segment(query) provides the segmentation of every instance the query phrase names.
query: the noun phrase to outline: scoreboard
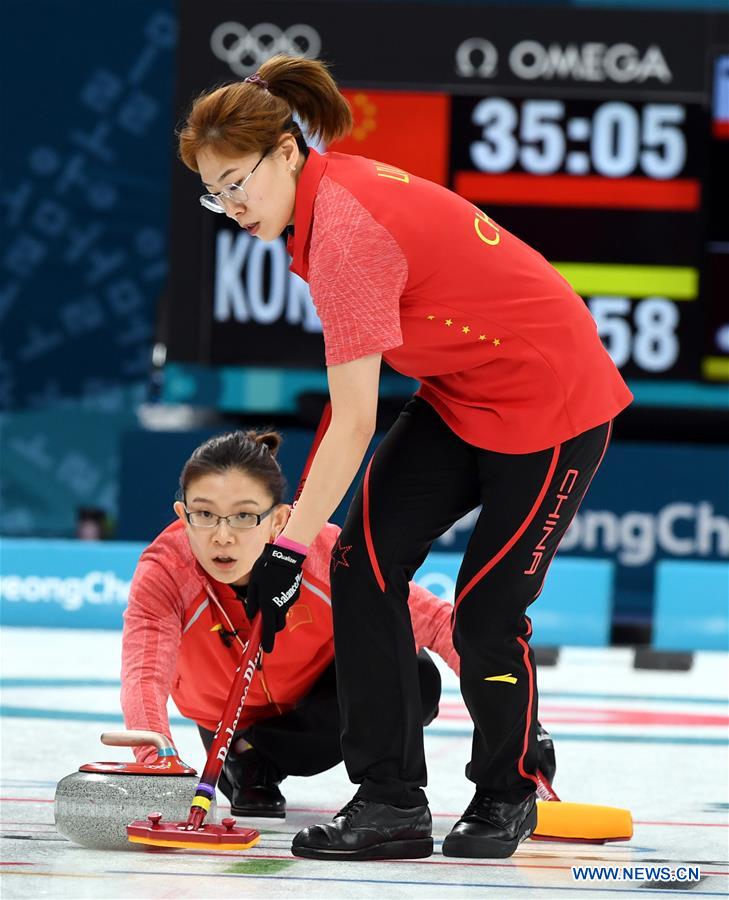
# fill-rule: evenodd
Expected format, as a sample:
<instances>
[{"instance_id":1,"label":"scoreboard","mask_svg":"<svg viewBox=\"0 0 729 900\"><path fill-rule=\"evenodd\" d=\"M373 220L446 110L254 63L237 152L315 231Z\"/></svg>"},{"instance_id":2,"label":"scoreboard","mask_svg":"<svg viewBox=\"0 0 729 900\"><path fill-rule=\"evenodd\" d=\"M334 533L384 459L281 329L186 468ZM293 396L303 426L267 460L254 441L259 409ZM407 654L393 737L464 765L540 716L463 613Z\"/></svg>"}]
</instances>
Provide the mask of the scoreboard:
<instances>
[{"instance_id":1,"label":"scoreboard","mask_svg":"<svg viewBox=\"0 0 729 900\"><path fill-rule=\"evenodd\" d=\"M708 13L348 2L198 3L182 0L177 109L181 118L193 97L206 87L249 75L275 51L327 59L354 111L353 134L330 148L375 158L448 186L540 251L568 280L589 306L604 344L626 378L666 382L729 381L729 228L725 211L729 149L729 15ZM170 359L230 365L322 366L323 354L317 321L306 286L288 273L284 244L262 245L198 207L199 181L176 162L173 175L172 276L161 332ZM427 224L438 234L437 220Z\"/></svg>"},{"instance_id":2,"label":"scoreboard","mask_svg":"<svg viewBox=\"0 0 729 900\"><path fill-rule=\"evenodd\" d=\"M700 140L707 116L697 104L613 100L511 96L504 93L489 96L431 95L436 110L446 103L440 134L433 129L418 148L409 148L395 163L418 173L419 168L468 199L544 254L586 300L604 343L625 376L692 379L698 374L700 335L698 312L700 258L702 253L700 174L705 167L705 143ZM369 91L347 92L355 112L365 107L374 123L381 106L393 119L377 144L387 144L404 118L413 95ZM366 136L341 142L337 149L369 155ZM393 159L393 153L381 152L376 158ZM431 140L441 142L433 158ZM436 160L448 160L438 174Z\"/></svg>"}]
</instances>

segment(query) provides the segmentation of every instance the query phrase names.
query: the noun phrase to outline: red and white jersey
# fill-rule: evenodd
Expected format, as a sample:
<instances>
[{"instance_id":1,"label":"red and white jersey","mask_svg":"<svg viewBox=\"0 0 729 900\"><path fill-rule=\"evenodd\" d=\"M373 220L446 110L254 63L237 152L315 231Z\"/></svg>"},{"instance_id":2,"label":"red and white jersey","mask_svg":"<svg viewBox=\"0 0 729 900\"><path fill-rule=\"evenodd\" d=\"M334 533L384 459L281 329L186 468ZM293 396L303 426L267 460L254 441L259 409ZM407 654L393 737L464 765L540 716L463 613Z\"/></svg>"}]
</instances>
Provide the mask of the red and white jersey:
<instances>
[{"instance_id":1,"label":"red and white jersey","mask_svg":"<svg viewBox=\"0 0 729 900\"><path fill-rule=\"evenodd\" d=\"M243 605L229 586L213 580L196 561L181 521L168 526L143 552L133 577L122 637L121 699L126 728L157 731L171 738L166 702L171 695L181 713L211 731L216 730L250 627ZM329 571L332 551L341 529L328 522L311 545L303 569L301 596L287 613L286 627L277 635L273 653L263 654L261 668L256 670L239 723L243 729L257 720L286 712L305 696L334 657ZM411 583L409 601L416 646L433 650L458 673L460 661L452 643L450 620L453 606ZM156 759L156 751L146 747L134 750L140 763ZM221 639L220 630L239 632L229 647Z\"/></svg>"},{"instance_id":2,"label":"red and white jersey","mask_svg":"<svg viewBox=\"0 0 729 900\"><path fill-rule=\"evenodd\" d=\"M321 155L311 150L297 185L293 236L289 240L293 271L308 281L323 328L328 367L380 352L391 368L420 381L419 394L431 404L454 432L474 446L505 453L526 453L546 449L609 420L630 403L632 396L601 342L589 310L563 277L539 254L456 193L390 166L361 157L335 153Z\"/></svg>"}]
</instances>

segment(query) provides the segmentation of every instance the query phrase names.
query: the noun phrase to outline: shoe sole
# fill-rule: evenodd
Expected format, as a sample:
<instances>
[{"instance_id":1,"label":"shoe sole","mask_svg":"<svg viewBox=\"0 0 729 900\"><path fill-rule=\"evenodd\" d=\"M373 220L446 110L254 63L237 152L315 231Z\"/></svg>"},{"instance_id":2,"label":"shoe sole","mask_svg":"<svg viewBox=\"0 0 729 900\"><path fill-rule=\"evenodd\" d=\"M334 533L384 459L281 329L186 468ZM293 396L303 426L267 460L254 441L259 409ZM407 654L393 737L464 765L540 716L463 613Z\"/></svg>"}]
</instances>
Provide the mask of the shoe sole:
<instances>
[{"instance_id":1,"label":"shoe sole","mask_svg":"<svg viewBox=\"0 0 729 900\"><path fill-rule=\"evenodd\" d=\"M443 856L466 858L503 859L512 856L520 844L532 834L537 825L537 811L535 806L525 820L525 830L520 838L508 842L492 838L478 837L471 835L449 834L444 840L441 851Z\"/></svg>"},{"instance_id":2,"label":"shoe sole","mask_svg":"<svg viewBox=\"0 0 729 900\"><path fill-rule=\"evenodd\" d=\"M433 852L433 838L418 839L386 842L357 850L332 850L311 848L304 846L298 847L292 846L291 853L299 858L349 861L356 861L386 859L419 859L429 857Z\"/></svg>"},{"instance_id":3,"label":"shoe sole","mask_svg":"<svg viewBox=\"0 0 729 900\"><path fill-rule=\"evenodd\" d=\"M259 809L243 807L231 807L231 814L236 817L245 818L268 818L285 819L286 815L286 811L268 811Z\"/></svg>"}]
</instances>

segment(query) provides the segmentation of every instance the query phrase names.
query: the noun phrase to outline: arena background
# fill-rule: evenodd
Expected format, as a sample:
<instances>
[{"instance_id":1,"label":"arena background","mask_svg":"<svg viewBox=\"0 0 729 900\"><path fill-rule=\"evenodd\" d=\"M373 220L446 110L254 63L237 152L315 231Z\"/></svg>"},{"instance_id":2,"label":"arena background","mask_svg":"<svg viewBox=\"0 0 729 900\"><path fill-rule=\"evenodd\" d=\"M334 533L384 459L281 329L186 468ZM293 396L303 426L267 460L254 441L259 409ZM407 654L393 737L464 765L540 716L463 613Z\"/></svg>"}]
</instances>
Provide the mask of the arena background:
<instances>
[{"instance_id":1,"label":"arena background","mask_svg":"<svg viewBox=\"0 0 729 900\"><path fill-rule=\"evenodd\" d=\"M4 6L2 209L4 239L0 261L2 458L0 475L1 597L3 624L119 628L130 575L140 550L169 521L178 470L191 449L208 434L241 425L275 424L286 432L281 462L295 485L325 395L321 334L306 286L288 272L284 243L256 243L198 207L198 182L175 158L174 127L197 92L212 84L248 75L274 49L320 55L330 61L355 111L356 129L340 149L384 159L456 189L534 245L562 270L590 306L603 339L637 396L634 406L618 421L614 445L562 547L540 609L543 644L626 643L666 650L726 649L729 551L729 277L729 40L723 3L531 3L527 19L522 4L267 2L133 0L103 7L74 0L10 0ZM419 577L447 596L473 517L460 522L439 542ZM379 425L386 428L412 386L391 372L384 376Z\"/></svg>"}]
</instances>

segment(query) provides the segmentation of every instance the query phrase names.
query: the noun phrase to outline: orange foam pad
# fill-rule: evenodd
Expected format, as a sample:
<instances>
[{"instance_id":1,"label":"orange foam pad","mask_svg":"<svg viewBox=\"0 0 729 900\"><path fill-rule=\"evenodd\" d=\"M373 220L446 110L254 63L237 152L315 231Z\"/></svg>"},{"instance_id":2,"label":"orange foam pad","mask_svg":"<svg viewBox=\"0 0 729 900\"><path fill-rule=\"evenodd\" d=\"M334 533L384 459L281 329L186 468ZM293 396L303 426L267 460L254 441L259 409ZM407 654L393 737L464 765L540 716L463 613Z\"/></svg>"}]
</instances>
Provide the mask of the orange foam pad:
<instances>
[{"instance_id":1,"label":"orange foam pad","mask_svg":"<svg viewBox=\"0 0 729 900\"><path fill-rule=\"evenodd\" d=\"M602 842L628 840L633 836L632 816L629 810L606 806L569 802L537 801L537 825L532 837L538 840L563 840L577 842Z\"/></svg>"},{"instance_id":2,"label":"orange foam pad","mask_svg":"<svg viewBox=\"0 0 729 900\"><path fill-rule=\"evenodd\" d=\"M161 823L155 826L146 821L138 820L127 826L127 838L129 842L162 847L188 849L245 850L256 845L260 839L260 833L254 829L237 827L233 828L225 828L219 825L207 824L201 828L193 831L186 831L180 823Z\"/></svg>"}]
</instances>

